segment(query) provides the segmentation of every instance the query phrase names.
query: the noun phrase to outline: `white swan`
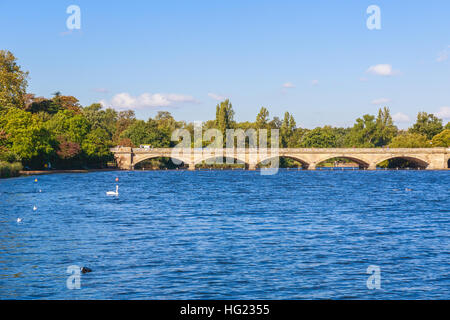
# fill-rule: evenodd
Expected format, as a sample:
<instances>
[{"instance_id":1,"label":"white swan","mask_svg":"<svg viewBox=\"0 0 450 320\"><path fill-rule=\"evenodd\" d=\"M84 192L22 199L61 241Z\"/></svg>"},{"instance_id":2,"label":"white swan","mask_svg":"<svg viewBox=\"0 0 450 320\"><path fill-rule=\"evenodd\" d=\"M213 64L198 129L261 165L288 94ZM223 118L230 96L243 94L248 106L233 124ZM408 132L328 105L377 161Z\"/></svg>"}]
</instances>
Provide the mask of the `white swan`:
<instances>
[{"instance_id":1,"label":"white swan","mask_svg":"<svg viewBox=\"0 0 450 320\"><path fill-rule=\"evenodd\" d=\"M116 186L116 190L115 192L113 191L109 191L105 193L109 196L117 196L119 195L118 188L119 190L119 186L117 184Z\"/></svg>"},{"instance_id":2,"label":"white swan","mask_svg":"<svg viewBox=\"0 0 450 320\"><path fill-rule=\"evenodd\" d=\"M35 205L33 208L33 211L36 211L37 209L37 207Z\"/></svg>"},{"instance_id":3,"label":"white swan","mask_svg":"<svg viewBox=\"0 0 450 320\"><path fill-rule=\"evenodd\" d=\"M21 218L17 218L17 223L21 223L23 219Z\"/></svg>"}]
</instances>

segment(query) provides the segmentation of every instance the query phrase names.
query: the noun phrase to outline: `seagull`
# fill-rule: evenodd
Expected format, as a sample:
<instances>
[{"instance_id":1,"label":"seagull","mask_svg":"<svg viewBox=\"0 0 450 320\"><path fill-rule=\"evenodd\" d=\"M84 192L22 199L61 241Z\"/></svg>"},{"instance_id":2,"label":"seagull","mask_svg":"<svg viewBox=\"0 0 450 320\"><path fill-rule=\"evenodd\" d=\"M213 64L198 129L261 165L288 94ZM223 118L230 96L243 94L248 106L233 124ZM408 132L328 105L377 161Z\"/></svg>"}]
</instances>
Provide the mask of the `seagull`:
<instances>
[{"instance_id":1,"label":"seagull","mask_svg":"<svg viewBox=\"0 0 450 320\"><path fill-rule=\"evenodd\" d=\"M33 211L36 211L37 209L37 207L35 205L33 208Z\"/></svg>"},{"instance_id":2,"label":"seagull","mask_svg":"<svg viewBox=\"0 0 450 320\"><path fill-rule=\"evenodd\" d=\"M118 188L119 190L119 186L117 184L116 186L116 190L115 192L113 191L109 191L105 193L109 196L117 196L119 195Z\"/></svg>"},{"instance_id":3,"label":"seagull","mask_svg":"<svg viewBox=\"0 0 450 320\"><path fill-rule=\"evenodd\" d=\"M17 218L17 223L21 223L23 219L21 218Z\"/></svg>"}]
</instances>

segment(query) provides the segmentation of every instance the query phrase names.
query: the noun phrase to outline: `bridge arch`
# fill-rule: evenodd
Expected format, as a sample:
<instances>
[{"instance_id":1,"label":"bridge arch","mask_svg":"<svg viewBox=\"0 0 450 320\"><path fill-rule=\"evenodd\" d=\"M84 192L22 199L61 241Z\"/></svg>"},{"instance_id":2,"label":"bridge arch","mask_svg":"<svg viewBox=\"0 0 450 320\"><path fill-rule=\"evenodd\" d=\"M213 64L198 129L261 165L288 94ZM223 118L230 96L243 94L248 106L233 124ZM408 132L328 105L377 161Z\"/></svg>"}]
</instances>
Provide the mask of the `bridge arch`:
<instances>
[{"instance_id":1,"label":"bridge arch","mask_svg":"<svg viewBox=\"0 0 450 320\"><path fill-rule=\"evenodd\" d=\"M185 165L189 165L190 161L186 161L188 160L182 158L182 157L177 158L175 157L170 157L164 154L151 154L153 155L148 155L141 157L135 157L133 160L133 167L147 160L158 158L168 158L177 160L185 164Z\"/></svg>"},{"instance_id":2,"label":"bridge arch","mask_svg":"<svg viewBox=\"0 0 450 320\"><path fill-rule=\"evenodd\" d=\"M207 161L213 161L217 159L222 159L222 163L219 162L215 163L209 163L209 165L220 164L226 165L227 163L227 159L233 159L233 165L243 165L245 169L249 167L249 163L240 157L233 156L219 155L210 155L212 156L204 157L199 160L194 161L194 166L198 166Z\"/></svg>"},{"instance_id":3,"label":"bridge arch","mask_svg":"<svg viewBox=\"0 0 450 320\"><path fill-rule=\"evenodd\" d=\"M376 164L377 166L381 164L383 162L389 160L399 159L408 161L414 164L418 167L423 169L427 168L430 164L427 159L421 158L423 157L413 156L402 156L393 155L377 160Z\"/></svg>"},{"instance_id":4,"label":"bridge arch","mask_svg":"<svg viewBox=\"0 0 450 320\"><path fill-rule=\"evenodd\" d=\"M370 165L371 164L367 161L357 157L352 156L348 156L340 154L336 154L334 155L328 155L325 157L320 158L315 162L316 166L328 160L334 159L337 158L341 158L350 160L358 164L360 168L368 168Z\"/></svg>"},{"instance_id":5,"label":"bridge arch","mask_svg":"<svg viewBox=\"0 0 450 320\"><path fill-rule=\"evenodd\" d=\"M278 156L268 156L264 158L259 160L256 165L260 165L277 157L282 158L286 158L291 159L298 162L302 164L302 167L307 168L309 167L309 162L308 162L305 160L300 158L300 157L289 155L280 155Z\"/></svg>"},{"instance_id":6,"label":"bridge arch","mask_svg":"<svg viewBox=\"0 0 450 320\"><path fill-rule=\"evenodd\" d=\"M248 163L245 158L244 160L242 157L236 156L228 156L226 154L222 155L212 155L204 157L201 158L201 159L194 161L194 164L197 165L202 163L206 161L222 158L226 161L227 157L229 159L234 159L238 165L240 161L240 163L245 165L248 166Z\"/></svg>"}]
</instances>

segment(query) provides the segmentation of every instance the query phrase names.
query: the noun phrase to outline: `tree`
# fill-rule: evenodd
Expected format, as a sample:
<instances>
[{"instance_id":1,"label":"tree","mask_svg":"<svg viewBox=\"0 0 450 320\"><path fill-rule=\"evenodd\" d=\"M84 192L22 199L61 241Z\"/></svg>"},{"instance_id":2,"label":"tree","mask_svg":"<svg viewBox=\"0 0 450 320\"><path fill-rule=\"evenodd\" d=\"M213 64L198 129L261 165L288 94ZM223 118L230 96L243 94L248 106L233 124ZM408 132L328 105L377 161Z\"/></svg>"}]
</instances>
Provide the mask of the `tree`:
<instances>
[{"instance_id":1,"label":"tree","mask_svg":"<svg viewBox=\"0 0 450 320\"><path fill-rule=\"evenodd\" d=\"M432 141L432 145L435 147L450 147L450 129L445 129L440 133L433 137Z\"/></svg>"},{"instance_id":2,"label":"tree","mask_svg":"<svg viewBox=\"0 0 450 320\"><path fill-rule=\"evenodd\" d=\"M292 143L291 139L292 139L294 132L296 128L296 123L294 118L293 115L289 114L289 112L286 112L280 129L281 145L283 147L291 147Z\"/></svg>"},{"instance_id":3,"label":"tree","mask_svg":"<svg viewBox=\"0 0 450 320\"><path fill-rule=\"evenodd\" d=\"M136 145L146 144L155 147L171 147L171 131L158 129L158 121L149 118L148 122L141 120L136 120L127 130L122 133L121 138L126 138L130 139L133 144Z\"/></svg>"},{"instance_id":4,"label":"tree","mask_svg":"<svg viewBox=\"0 0 450 320\"><path fill-rule=\"evenodd\" d=\"M37 118L30 113L20 109L15 108L11 108L6 112L2 113L0 120L0 126L8 136L8 148L22 159L25 163L35 167L42 166L43 162L48 160L54 152L54 148L56 144L51 134Z\"/></svg>"},{"instance_id":5,"label":"tree","mask_svg":"<svg viewBox=\"0 0 450 320\"><path fill-rule=\"evenodd\" d=\"M416 133L424 135L430 140L436 135L440 133L443 129L442 120L436 117L435 115L424 112L418 112L416 123L409 130L410 133Z\"/></svg>"},{"instance_id":6,"label":"tree","mask_svg":"<svg viewBox=\"0 0 450 320\"><path fill-rule=\"evenodd\" d=\"M82 109L83 114L89 123L91 130L94 130L99 128L105 130L108 134L108 140L111 140L116 130L116 124L118 116L117 112L113 109L109 108L105 110L102 110L102 104L95 103L91 105Z\"/></svg>"},{"instance_id":7,"label":"tree","mask_svg":"<svg viewBox=\"0 0 450 320\"><path fill-rule=\"evenodd\" d=\"M66 110L61 110L49 120L46 124L47 128L56 136L65 136L69 141L74 142L81 144L86 136L90 130L89 121L81 114L76 114L72 111Z\"/></svg>"},{"instance_id":8,"label":"tree","mask_svg":"<svg viewBox=\"0 0 450 320\"><path fill-rule=\"evenodd\" d=\"M264 107L262 107L256 118L256 122L255 124L257 129L267 129L268 124L269 120L269 111Z\"/></svg>"},{"instance_id":9,"label":"tree","mask_svg":"<svg viewBox=\"0 0 450 320\"><path fill-rule=\"evenodd\" d=\"M392 118L390 114L390 110L386 107L382 108L384 109L379 109L378 118L377 116L376 123L375 140L374 142L375 146L379 147L383 146L388 145L391 140L396 136L398 129L393 123Z\"/></svg>"},{"instance_id":10,"label":"tree","mask_svg":"<svg viewBox=\"0 0 450 320\"><path fill-rule=\"evenodd\" d=\"M226 99L226 100L222 102L216 106L216 127L223 133L225 133L226 129L228 129L233 128L234 124L234 111L232 107L232 105L229 101L229 99Z\"/></svg>"},{"instance_id":11,"label":"tree","mask_svg":"<svg viewBox=\"0 0 450 320\"><path fill-rule=\"evenodd\" d=\"M71 111L75 113L81 113L81 109L82 109L78 99L72 96L64 96L59 92L55 92L52 101L55 105L53 108L55 108L59 110L62 109Z\"/></svg>"},{"instance_id":12,"label":"tree","mask_svg":"<svg viewBox=\"0 0 450 320\"><path fill-rule=\"evenodd\" d=\"M358 118L348 134L346 144L353 147L375 147L375 136L377 128L374 116L366 114L362 118Z\"/></svg>"},{"instance_id":13,"label":"tree","mask_svg":"<svg viewBox=\"0 0 450 320\"><path fill-rule=\"evenodd\" d=\"M60 159L67 160L75 158L76 156L80 154L81 150L80 146L78 143L72 142L67 140L67 137L63 136L58 136L57 139L59 145L57 150L56 152Z\"/></svg>"},{"instance_id":14,"label":"tree","mask_svg":"<svg viewBox=\"0 0 450 320\"><path fill-rule=\"evenodd\" d=\"M55 114L61 109L59 105L55 104L53 100L44 98L45 97L34 97L30 99L26 105L26 110L32 113L36 113L43 112L50 114Z\"/></svg>"},{"instance_id":15,"label":"tree","mask_svg":"<svg viewBox=\"0 0 450 320\"><path fill-rule=\"evenodd\" d=\"M87 156L90 163L104 163L112 158L111 154L109 150L112 146L110 139L109 133L104 129L98 127L88 133L86 137L82 143L82 149Z\"/></svg>"},{"instance_id":16,"label":"tree","mask_svg":"<svg viewBox=\"0 0 450 320\"><path fill-rule=\"evenodd\" d=\"M303 137L301 143L301 147L312 148L331 148L336 147L337 140L332 127L326 126L322 128L318 127L306 133Z\"/></svg>"},{"instance_id":17,"label":"tree","mask_svg":"<svg viewBox=\"0 0 450 320\"><path fill-rule=\"evenodd\" d=\"M20 108L24 108L25 104L25 95L26 93L28 72L24 72L17 64L16 58L10 51L0 50L0 110L13 107Z\"/></svg>"},{"instance_id":18,"label":"tree","mask_svg":"<svg viewBox=\"0 0 450 320\"><path fill-rule=\"evenodd\" d=\"M282 121L276 116L269 122L269 127L272 129L280 129L282 125Z\"/></svg>"},{"instance_id":19,"label":"tree","mask_svg":"<svg viewBox=\"0 0 450 320\"><path fill-rule=\"evenodd\" d=\"M390 144L389 143L389 147L396 148L426 148L431 146L430 142L428 141L426 136L421 134L406 132L408 133L403 133L393 138Z\"/></svg>"},{"instance_id":20,"label":"tree","mask_svg":"<svg viewBox=\"0 0 450 320\"><path fill-rule=\"evenodd\" d=\"M133 110L127 110L125 111L120 111L116 122L116 128L115 133L113 137L113 142L118 142L123 132L127 130L136 120L135 113Z\"/></svg>"}]
</instances>

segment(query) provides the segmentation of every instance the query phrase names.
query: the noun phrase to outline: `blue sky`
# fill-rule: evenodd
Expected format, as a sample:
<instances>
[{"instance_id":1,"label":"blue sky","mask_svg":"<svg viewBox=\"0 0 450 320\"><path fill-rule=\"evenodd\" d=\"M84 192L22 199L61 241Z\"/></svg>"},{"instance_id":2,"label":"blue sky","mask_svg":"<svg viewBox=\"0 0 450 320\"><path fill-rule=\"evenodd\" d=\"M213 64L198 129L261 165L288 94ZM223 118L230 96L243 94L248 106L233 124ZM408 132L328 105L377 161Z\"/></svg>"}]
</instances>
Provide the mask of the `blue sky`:
<instances>
[{"instance_id":1,"label":"blue sky","mask_svg":"<svg viewBox=\"0 0 450 320\"><path fill-rule=\"evenodd\" d=\"M12 51L17 57L21 66L30 72L29 91L39 96L49 96L56 91L76 96L84 106L99 101L119 109L133 106L139 118L145 119L155 115L158 110L168 110L179 120L206 120L214 118L217 99L228 97L232 102L238 121L253 121L261 106L268 108L271 116L283 117L285 111L293 112L298 126L309 128L330 124L336 126L351 126L356 118L366 113L375 114L381 105L389 106L399 127L407 127L420 111L435 113L450 121L450 2L446 0L424 1L320 1L98 1L4 1L0 1L0 48ZM67 7L74 4L81 8L81 29L70 31L66 28ZM378 5L381 10L381 30L369 30L366 26L368 5Z\"/></svg>"}]
</instances>

